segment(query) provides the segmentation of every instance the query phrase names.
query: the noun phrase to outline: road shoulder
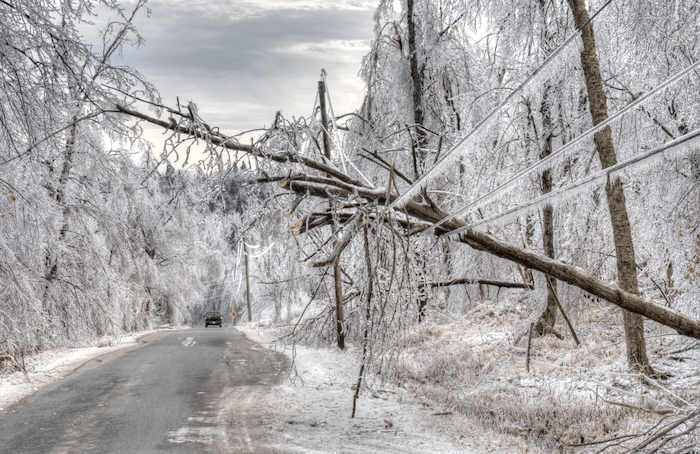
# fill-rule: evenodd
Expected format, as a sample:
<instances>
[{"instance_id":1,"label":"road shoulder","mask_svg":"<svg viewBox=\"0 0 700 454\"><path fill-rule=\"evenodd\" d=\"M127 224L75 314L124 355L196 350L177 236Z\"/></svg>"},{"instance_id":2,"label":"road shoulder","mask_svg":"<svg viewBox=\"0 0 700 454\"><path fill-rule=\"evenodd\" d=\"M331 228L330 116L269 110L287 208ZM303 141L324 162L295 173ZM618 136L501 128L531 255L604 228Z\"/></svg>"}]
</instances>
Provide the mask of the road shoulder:
<instances>
[{"instance_id":1,"label":"road shoulder","mask_svg":"<svg viewBox=\"0 0 700 454\"><path fill-rule=\"evenodd\" d=\"M174 330L170 327L128 334L120 336L112 336L101 339L91 346L68 348L59 348L46 351L25 358L27 377L20 370L7 374L0 374L0 417L8 414L20 407L29 399L54 387L67 378L71 377L100 365L134 349L140 348L161 338ZM187 329L184 327L176 329Z\"/></svg>"}]
</instances>

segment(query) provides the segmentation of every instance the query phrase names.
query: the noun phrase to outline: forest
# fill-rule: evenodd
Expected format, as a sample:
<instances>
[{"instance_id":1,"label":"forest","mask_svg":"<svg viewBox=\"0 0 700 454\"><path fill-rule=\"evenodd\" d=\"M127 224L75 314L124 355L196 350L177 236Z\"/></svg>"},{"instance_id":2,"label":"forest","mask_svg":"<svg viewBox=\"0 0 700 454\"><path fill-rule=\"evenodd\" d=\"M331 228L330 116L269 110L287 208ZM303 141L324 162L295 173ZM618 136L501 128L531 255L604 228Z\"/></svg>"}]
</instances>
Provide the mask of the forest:
<instances>
[{"instance_id":1,"label":"forest","mask_svg":"<svg viewBox=\"0 0 700 454\"><path fill-rule=\"evenodd\" d=\"M128 9L111 0L102 2L116 19L105 26L100 47L84 42L79 30L96 15L92 0L0 0L0 223L0 351L19 365L25 356L61 346L93 344L102 337L168 325L197 325L206 311L238 312L238 323L261 321L279 331L279 343L349 349L361 359L354 400L384 381L401 385L497 429L558 452L693 452L698 442L700 339L700 7L695 0L642 1L622 0L379 0L375 15L375 37L362 63L365 99L355 112L333 113L327 88L332 79L321 73L312 117L288 119L271 107L273 125L250 144L208 122L194 103L160 99L157 88L135 70L115 63L123 49L141 44L136 15L148 5L141 0ZM160 126L167 137L161 150L143 139L143 124Z\"/></svg>"}]
</instances>

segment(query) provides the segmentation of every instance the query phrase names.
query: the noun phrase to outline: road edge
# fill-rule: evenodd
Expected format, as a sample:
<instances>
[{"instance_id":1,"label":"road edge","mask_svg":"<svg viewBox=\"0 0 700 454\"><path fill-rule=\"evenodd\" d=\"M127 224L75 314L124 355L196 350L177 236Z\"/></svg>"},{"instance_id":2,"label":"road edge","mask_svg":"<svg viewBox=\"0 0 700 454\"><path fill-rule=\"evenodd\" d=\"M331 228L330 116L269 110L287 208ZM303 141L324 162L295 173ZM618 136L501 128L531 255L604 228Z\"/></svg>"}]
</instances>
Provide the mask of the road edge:
<instances>
[{"instance_id":1,"label":"road edge","mask_svg":"<svg viewBox=\"0 0 700 454\"><path fill-rule=\"evenodd\" d=\"M120 356L148 345L158 340L170 332L191 329L187 326L174 327L151 330L142 334L134 333L127 333L116 340L116 345L105 347L111 350L105 352L99 350L89 357L77 359L72 363L64 365L65 369L58 372L52 376L44 375L41 382L34 381L20 384L26 387L22 390L18 390L18 395L16 399L9 398L4 407L0 408L0 418L9 415L25 405L29 400L54 388L66 380L106 363ZM119 341L135 335L139 336L134 341L119 343ZM13 383L3 383L2 386L19 386ZM77 349L65 350L65 356ZM36 373L29 373L30 380ZM57 352L60 349L52 349ZM86 349L91 347L83 347Z\"/></svg>"}]
</instances>

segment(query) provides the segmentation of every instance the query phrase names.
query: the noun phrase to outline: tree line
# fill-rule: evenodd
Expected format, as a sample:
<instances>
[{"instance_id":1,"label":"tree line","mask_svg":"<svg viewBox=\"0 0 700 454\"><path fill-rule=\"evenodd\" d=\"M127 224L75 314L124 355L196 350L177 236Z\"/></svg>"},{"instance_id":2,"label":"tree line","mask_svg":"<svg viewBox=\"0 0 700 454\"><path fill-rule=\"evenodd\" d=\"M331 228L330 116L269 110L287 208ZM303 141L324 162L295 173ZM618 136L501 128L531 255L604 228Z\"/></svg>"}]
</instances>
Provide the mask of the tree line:
<instances>
[{"instance_id":1,"label":"tree line","mask_svg":"<svg viewBox=\"0 0 700 454\"><path fill-rule=\"evenodd\" d=\"M106 2L115 19L104 26L101 44L90 45L83 41L79 31L94 19L96 4L90 1L49 3L1 1L0 8L0 206L2 227L0 261L0 349L15 357L50 348L97 343L100 338L147 329L164 323L196 324L205 310L215 309L229 312L235 290L230 278L238 236L233 219L243 216L248 202L257 196L244 188L244 171L237 167L211 169L205 165L191 166L189 171L175 170L173 154L185 147L172 141L159 151L141 138L141 127L118 113L116 103L133 104L136 99L153 103L159 100L156 89L135 70L115 64L123 48L141 43L133 18L147 6L139 1L127 11L116 2Z\"/></svg>"}]
</instances>

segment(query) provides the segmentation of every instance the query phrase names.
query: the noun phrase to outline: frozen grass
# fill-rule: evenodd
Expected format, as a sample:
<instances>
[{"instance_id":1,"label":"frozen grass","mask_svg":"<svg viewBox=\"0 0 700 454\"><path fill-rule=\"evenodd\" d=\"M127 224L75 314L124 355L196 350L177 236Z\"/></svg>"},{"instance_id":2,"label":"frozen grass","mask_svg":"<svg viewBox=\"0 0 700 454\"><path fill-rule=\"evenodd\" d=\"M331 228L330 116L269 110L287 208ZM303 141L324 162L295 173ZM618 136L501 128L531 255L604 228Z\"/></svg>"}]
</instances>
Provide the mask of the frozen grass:
<instances>
[{"instance_id":1,"label":"frozen grass","mask_svg":"<svg viewBox=\"0 0 700 454\"><path fill-rule=\"evenodd\" d=\"M700 403L699 350L697 342L674 335L661 327L648 325L648 348L654 367L668 378L651 382L637 375L627 373L624 338L619 311L604 304L581 301L584 307L574 325L583 345L577 348L563 323L556 326L565 336L563 341L552 335L532 339L529 374L525 366L526 336L517 335L526 331L533 316L531 310L517 301L510 300L499 303L487 302L479 305L465 315L440 316L405 333L403 357L395 371L394 380L402 386L471 418L487 429L521 437L531 445L557 452L596 452L606 445L598 442L628 435L644 435L656 424L672 420L675 416L692 410ZM642 436L609 448L606 452L621 452L641 441ZM689 444L698 443L697 433L683 439Z\"/></svg>"},{"instance_id":2,"label":"frozen grass","mask_svg":"<svg viewBox=\"0 0 700 454\"><path fill-rule=\"evenodd\" d=\"M292 372L282 385L272 389L246 390L246 393L256 393L253 398L258 406L264 431L263 438L280 452L327 453L339 453L428 454L537 453L545 451L530 448L518 437L496 432L484 427L475 427L472 419L448 410L440 403L415 393L413 389L404 388L391 383L379 383L370 390L364 388L358 401L355 418L351 418L352 401L359 368L359 348L349 344L344 352L332 346L312 348L300 345L286 345L285 352L292 358L294 365ZM255 323L240 328L252 340L276 349L285 348L276 340L286 335L286 330L272 327L263 323ZM238 417L240 410L236 410L231 413Z\"/></svg>"},{"instance_id":3,"label":"frozen grass","mask_svg":"<svg viewBox=\"0 0 700 454\"><path fill-rule=\"evenodd\" d=\"M496 302L488 301L477 305L465 315L436 312L424 322L400 334L400 345L383 350L401 353L392 370L384 369L381 376L366 377L372 391L390 386L424 403L463 416L479 432L495 434L496 439L519 440L519 452L530 451L583 453L594 452L621 453L639 444L653 431L681 418L700 404L700 344L695 340L684 338L652 322L647 322L647 347L653 367L666 378L650 381L627 370L624 336L619 309L605 303L583 299L575 302L570 314L582 345L577 348L562 319L555 328L564 335L563 340L551 335L531 340L530 371L526 370L527 329L539 313L528 293ZM675 439L657 451L658 442L639 452L692 452L682 448L700 443L696 431ZM287 339L288 330L267 328L266 335ZM358 348L350 345L344 355L352 355L355 363L360 352ZM668 433L666 438L689 428L687 423ZM304 342L304 335L296 338Z\"/></svg>"}]
</instances>

